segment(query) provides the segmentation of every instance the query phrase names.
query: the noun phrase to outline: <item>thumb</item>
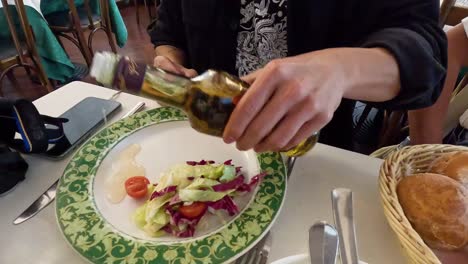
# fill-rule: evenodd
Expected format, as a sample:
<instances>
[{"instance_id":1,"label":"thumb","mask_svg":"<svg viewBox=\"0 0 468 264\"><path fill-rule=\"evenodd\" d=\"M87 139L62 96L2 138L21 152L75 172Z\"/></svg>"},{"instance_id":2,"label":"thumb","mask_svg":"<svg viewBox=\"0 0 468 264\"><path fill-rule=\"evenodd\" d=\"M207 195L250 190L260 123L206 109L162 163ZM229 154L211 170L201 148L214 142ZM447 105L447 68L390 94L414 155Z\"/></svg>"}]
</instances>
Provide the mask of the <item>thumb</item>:
<instances>
[{"instance_id":1,"label":"thumb","mask_svg":"<svg viewBox=\"0 0 468 264\"><path fill-rule=\"evenodd\" d=\"M198 75L197 71L196 71L193 69L188 69L184 68L184 75L189 78L192 78Z\"/></svg>"},{"instance_id":2,"label":"thumb","mask_svg":"<svg viewBox=\"0 0 468 264\"><path fill-rule=\"evenodd\" d=\"M254 71L240 78L244 81L250 84L252 84L255 80L259 74L260 72L260 70L255 70L257 71Z\"/></svg>"},{"instance_id":3,"label":"thumb","mask_svg":"<svg viewBox=\"0 0 468 264\"><path fill-rule=\"evenodd\" d=\"M171 72L177 74L184 74L183 69L183 68L170 60L170 59L164 56L156 56L154 60L154 66L162 69L166 71Z\"/></svg>"}]
</instances>

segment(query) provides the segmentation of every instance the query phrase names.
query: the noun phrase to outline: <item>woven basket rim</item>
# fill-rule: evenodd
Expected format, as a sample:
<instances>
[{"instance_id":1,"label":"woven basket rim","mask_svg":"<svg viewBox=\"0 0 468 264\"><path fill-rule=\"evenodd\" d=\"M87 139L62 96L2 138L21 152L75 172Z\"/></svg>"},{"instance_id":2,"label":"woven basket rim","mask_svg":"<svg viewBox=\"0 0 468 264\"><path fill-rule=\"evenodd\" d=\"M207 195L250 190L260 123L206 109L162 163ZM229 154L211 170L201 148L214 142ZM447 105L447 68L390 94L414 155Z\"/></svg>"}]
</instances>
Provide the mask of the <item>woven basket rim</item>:
<instances>
[{"instance_id":1,"label":"woven basket rim","mask_svg":"<svg viewBox=\"0 0 468 264\"><path fill-rule=\"evenodd\" d=\"M426 145L408 146L395 151L386 158L380 168L379 175L379 191L382 205L386 219L399 241L411 263L428 263L439 264L441 263L435 254L414 229L404 213L403 209L400 204L396 192L396 187L398 183L393 172L397 170L401 163L411 157L417 154L429 154L438 155L445 153L460 151L468 152L468 147L451 145L437 144L424 144Z\"/></svg>"}]
</instances>

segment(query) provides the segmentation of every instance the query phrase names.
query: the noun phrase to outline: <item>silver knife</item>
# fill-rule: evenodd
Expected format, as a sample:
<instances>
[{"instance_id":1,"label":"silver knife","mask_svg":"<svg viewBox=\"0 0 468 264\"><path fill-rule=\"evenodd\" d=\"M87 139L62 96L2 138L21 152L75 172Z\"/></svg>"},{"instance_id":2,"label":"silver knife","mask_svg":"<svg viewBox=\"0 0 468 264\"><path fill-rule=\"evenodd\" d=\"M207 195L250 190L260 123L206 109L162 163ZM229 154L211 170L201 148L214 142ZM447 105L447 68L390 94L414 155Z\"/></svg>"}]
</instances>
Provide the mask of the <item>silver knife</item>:
<instances>
[{"instance_id":1,"label":"silver knife","mask_svg":"<svg viewBox=\"0 0 468 264\"><path fill-rule=\"evenodd\" d=\"M136 104L131 110L121 117L121 119L126 118L142 110L145 105L145 103L144 102L140 102Z\"/></svg>"},{"instance_id":2,"label":"silver knife","mask_svg":"<svg viewBox=\"0 0 468 264\"><path fill-rule=\"evenodd\" d=\"M33 217L43 209L49 205L55 198L56 194L56 189L58 185L59 180L56 180L51 186L22 213L13 221L13 224L16 225L20 224ZM140 102L136 105L128 112L122 117L119 119L125 118L138 112L142 110L145 105L144 102Z\"/></svg>"},{"instance_id":3,"label":"silver knife","mask_svg":"<svg viewBox=\"0 0 468 264\"><path fill-rule=\"evenodd\" d=\"M327 223L323 221L319 221L309 228L309 252L311 260L311 264L335 264L337 256L339 243L338 234L335 228Z\"/></svg>"},{"instance_id":4,"label":"silver knife","mask_svg":"<svg viewBox=\"0 0 468 264\"><path fill-rule=\"evenodd\" d=\"M334 215L335 224L337 228L339 236L340 243L340 253L342 264L358 264L359 262L356 239L354 220L353 211L353 205L352 194L351 190L342 188L337 188L332 191L332 207Z\"/></svg>"},{"instance_id":5,"label":"silver knife","mask_svg":"<svg viewBox=\"0 0 468 264\"><path fill-rule=\"evenodd\" d=\"M58 185L59 180L56 180L49 189L45 192L19 216L14 220L13 224L17 225L31 218L48 205L55 199L57 185Z\"/></svg>"}]
</instances>

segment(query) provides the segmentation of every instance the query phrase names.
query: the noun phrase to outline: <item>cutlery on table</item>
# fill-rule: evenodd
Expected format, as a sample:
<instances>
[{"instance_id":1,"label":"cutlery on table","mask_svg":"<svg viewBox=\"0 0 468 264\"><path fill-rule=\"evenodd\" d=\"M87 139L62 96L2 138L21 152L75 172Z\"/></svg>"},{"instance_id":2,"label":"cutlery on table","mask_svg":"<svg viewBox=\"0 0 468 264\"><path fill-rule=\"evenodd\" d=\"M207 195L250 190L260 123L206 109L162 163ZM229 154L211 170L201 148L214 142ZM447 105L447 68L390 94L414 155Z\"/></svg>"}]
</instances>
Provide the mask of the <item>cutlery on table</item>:
<instances>
[{"instance_id":1,"label":"cutlery on table","mask_svg":"<svg viewBox=\"0 0 468 264\"><path fill-rule=\"evenodd\" d=\"M245 253L245 254L235 261L235 264L266 264L267 262L272 242L271 236L269 231L254 247Z\"/></svg>"},{"instance_id":2,"label":"cutlery on table","mask_svg":"<svg viewBox=\"0 0 468 264\"><path fill-rule=\"evenodd\" d=\"M131 110L121 117L121 119L126 118L140 111L144 108L145 104L144 102L140 102L136 104Z\"/></svg>"},{"instance_id":3,"label":"cutlery on table","mask_svg":"<svg viewBox=\"0 0 468 264\"><path fill-rule=\"evenodd\" d=\"M56 189L58 185L59 180L56 180L53 184L22 213L13 221L13 224L17 225L22 223L31 218L41 211L43 209L49 205L55 198L56 194ZM134 114L142 110L145 104L144 102L139 102L128 112L123 116L119 119L122 119ZM120 94L120 90L112 96L110 100L114 99Z\"/></svg>"},{"instance_id":4,"label":"cutlery on table","mask_svg":"<svg viewBox=\"0 0 468 264\"><path fill-rule=\"evenodd\" d=\"M342 188L337 188L332 191L332 205L335 223L338 233L339 237L340 253L342 264L359 264L359 259L358 255L353 212L353 207L352 194L351 190Z\"/></svg>"},{"instance_id":5,"label":"cutlery on table","mask_svg":"<svg viewBox=\"0 0 468 264\"><path fill-rule=\"evenodd\" d=\"M296 157L288 157L287 160L287 178L289 179L290 176L294 167L296 159Z\"/></svg>"},{"instance_id":6,"label":"cutlery on table","mask_svg":"<svg viewBox=\"0 0 468 264\"><path fill-rule=\"evenodd\" d=\"M123 92L120 90L116 92L112 95L112 96L107 99L109 100L116 100L116 98Z\"/></svg>"},{"instance_id":7,"label":"cutlery on table","mask_svg":"<svg viewBox=\"0 0 468 264\"><path fill-rule=\"evenodd\" d=\"M335 264L337 256L339 243L338 234L335 228L329 224L323 221L319 221L310 227L309 232L309 252L311 264Z\"/></svg>"}]
</instances>

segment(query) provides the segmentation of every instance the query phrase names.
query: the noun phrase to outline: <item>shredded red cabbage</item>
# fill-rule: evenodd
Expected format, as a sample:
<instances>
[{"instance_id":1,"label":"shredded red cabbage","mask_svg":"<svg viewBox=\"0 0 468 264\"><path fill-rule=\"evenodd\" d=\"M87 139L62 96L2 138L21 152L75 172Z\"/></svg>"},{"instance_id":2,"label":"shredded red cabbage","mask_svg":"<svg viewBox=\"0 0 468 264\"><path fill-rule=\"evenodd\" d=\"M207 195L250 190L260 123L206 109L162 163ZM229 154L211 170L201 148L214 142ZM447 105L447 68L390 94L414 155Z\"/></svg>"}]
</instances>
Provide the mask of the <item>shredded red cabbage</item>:
<instances>
[{"instance_id":1,"label":"shredded red cabbage","mask_svg":"<svg viewBox=\"0 0 468 264\"><path fill-rule=\"evenodd\" d=\"M217 201L213 202L206 202L207 206L215 210L219 210L223 209L227 211L230 216L232 216L238 213L239 211L238 207L229 195L226 195L221 199Z\"/></svg>"},{"instance_id":2,"label":"shredded red cabbage","mask_svg":"<svg viewBox=\"0 0 468 264\"><path fill-rule=\"evenodd\" d=\"M183 238L189 237L193 237L195 229L194 226L187 226L186 230L177 232L176 231L175 236Z\"/></svg>"},{"instance_id":3,"label":"shredded red cabbage","mask_svg":"<svg viewBox=\"0 0 468 264\"><path fill-rule=\"evenodd\" d=\"M213 186L212 187L215 192L222 192L234 189L236 189L244 183L245 177L242 175L237 176L237 177L230 181L225 183L221 183Z\"/></svg>"},{"instance_id":4,"label":"shredded red cabbage","mask_svg":"<svg viewBox=\"0 0 468 264\"><path fill-rule=\"evenodd\" d=\"M192 237L195 232L195 228L201 219L205 214L207 210L194 219L189 219L183 216L177 209L179 204L182 203L179 196L176 193L170 200L166 208L166 213L170 216L170 220L168 224L162 228L166 233L171 234L177 237ZM237 177L228 182L218 184L212 187L213 190L217 192L221 192L233 190L240 192L250 192L256 184L257 185L267 174L265 173L261 173L255 176L246 184L244 175L240 174L242 167L235 167ZM228 194L219 200L214 202L205 202L207 206L211 210L225 210L231 216L238 214L239 210L233 199ZM177 190L177 186L170 186L158 192L154 191L152 194L150 200L164 195ZM211 164L216 163L211 160L202 160L200 161L187 161L186 163L191 166ZM232 166L232 160L225 160L224 165ZM187 177L188 180L192 181L196 178L192 176L193 177ZM200 188L200 190L205 190L208 188ZM204 178L203 174L200 178Z\"/></svg>"},{"instance_id":5,"label":"shredded red cabbage","mask_svg":"<svg viewBox=\"0 0 468 264\"><path fill-rule=\"evenodd\" d=\"M167 207L166 209L166 213L169 214L170 218L170 224L174 226L178 226L179 222L182 217L182 216L179 211L175 210L170 207Z\"/></svg>"},{"instance_id":6,"label":"shredded red cabbage","mask_svg":"<svg viewBox=\"0 0 468 264\"><path fill-rule=\"evenodd\" d=\"M177 194L175 195L171 198L169 202L169 206L170 206L183 202L180 199L179 195Z\"/></svg>"},{"instance_id":7,"label":"shredded red cabbage","mask_svg":"<svg viewBox=\"0 0 468 264\"><path fill-rule=\"evenodd\" d=\"M204 215L206 211L201 214L197 217L193 219L188 219L182 216L180 212L168 206L166 209L166 213L170 215L170 220L169 224L164 227L163 230L168 233L178 237L192 237L195 231L196 226Z\"/></svg>"},{"instance_id":8,"label":"shredded red cabbage","mask_svg":"<svg viewBox=\"0 0 468 264\"><path fill-rule=\"evenodd\" d=\"M242 183L236 190L236 191L243 192L250 192L255 185L268 174L264 172L259 174L258 174L252 178L250 182L248 183Z\"/></svg>"},{"instance_id":9,"label":"shredded red cabbage","mask_svg":"<svg viewBox=\"0 0 468 264\"><path fill-rule=\"evenodd\" d=\"M198 162L196 161L187 161L186 164L192 166L200 165L213 164L216 162L212 160L202 160Z\"/></svg>"},{"instance_id":10,"label":"shredded red cabbage","mask_svg":"<svg viewBox=\"0 0 468 264\"><path fill-rule=\"evenodd\" d=\"M164 195L168 193L173 192L177 190L177 186L168 186L162 190L158 192L159 191L155 191L151 194L150 201L156 198Z\"/></svg>"}]
</instances>

